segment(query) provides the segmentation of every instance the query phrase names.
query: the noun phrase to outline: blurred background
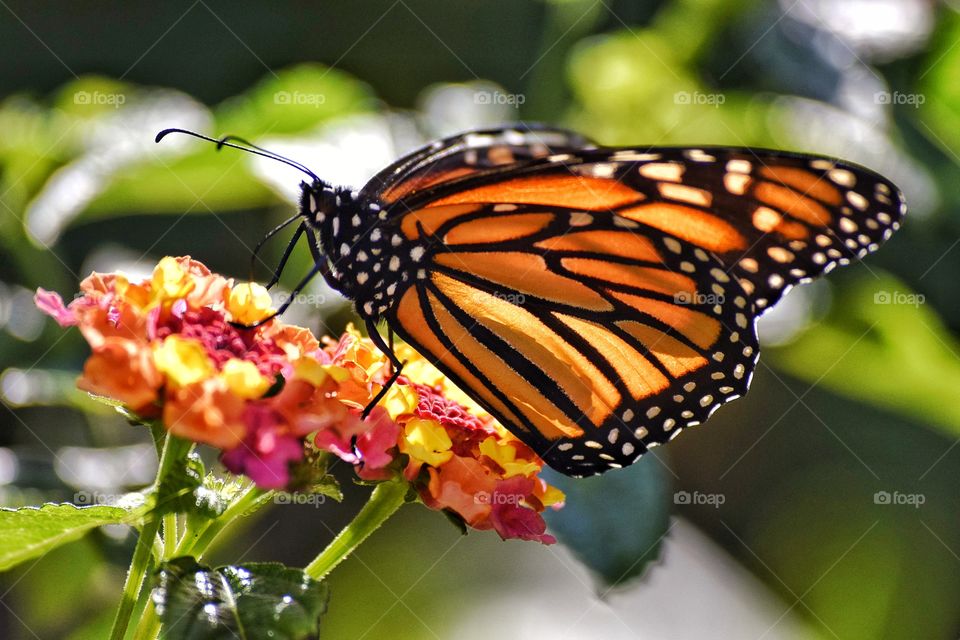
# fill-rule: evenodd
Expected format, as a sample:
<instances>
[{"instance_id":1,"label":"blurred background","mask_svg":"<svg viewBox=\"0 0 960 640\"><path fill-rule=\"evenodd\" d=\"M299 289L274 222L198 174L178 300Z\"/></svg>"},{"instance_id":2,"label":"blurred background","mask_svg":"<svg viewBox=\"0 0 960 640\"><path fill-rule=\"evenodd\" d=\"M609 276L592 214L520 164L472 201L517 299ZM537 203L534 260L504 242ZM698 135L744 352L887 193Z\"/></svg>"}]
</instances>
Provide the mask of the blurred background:
<instances>
[{"instance_id":1,"label":"blurred background","mask_svg":"<svg viewBox=\"0 0 960 640\"><path fill-rule=\"evenodd\" d=\"M438 514L408 506L330 577L333 596L323 631L328 638L957 638L960 634L960 290L960 3L929 0L490 0L462 3L421 0L265 3L200 0L53 3L7 0L0 5L0 410L0 506L54 501L97 502L150 481L154 468L146 433L91 402L72 385L88 351L76 331L62 331L33 308L31 296L38 285L70 297L91 269L147 273L161 256L190 254L221 273L248 278L250 248L292 210L300 175L287 167L185 138L152 143L158 129L179 125L213 135L233 133L300 160L330 182L356 185L422 141L463 129L523 119L570 126L608 145L710 144L767 146L840 156L883 172L904 190L911 211L904 227L877 255L793 292L760 325L765 350L750 394L637 465L646 498L637 505L618 492L592 504L616 515L608 535L640 549L626 563L646 568L639 577L610 590L566 548L502 542L491 532L462 536ZM99 638L107 632L133 545L129 531L108 528L0 575L0 638ZM367 490L347 484L344 503L273 506L214 556L219 561L279 560L302 566L355 514ZM316 280L308 303L291 308L287 320L335 335L351 319L349 308ZM269 243L255 276L264 281L285 244ZM309 257L302 251L284 274L287 289L307 270ZM648 541L635 529L659 515L666 525Z\"/></svg>"}]
</instances>

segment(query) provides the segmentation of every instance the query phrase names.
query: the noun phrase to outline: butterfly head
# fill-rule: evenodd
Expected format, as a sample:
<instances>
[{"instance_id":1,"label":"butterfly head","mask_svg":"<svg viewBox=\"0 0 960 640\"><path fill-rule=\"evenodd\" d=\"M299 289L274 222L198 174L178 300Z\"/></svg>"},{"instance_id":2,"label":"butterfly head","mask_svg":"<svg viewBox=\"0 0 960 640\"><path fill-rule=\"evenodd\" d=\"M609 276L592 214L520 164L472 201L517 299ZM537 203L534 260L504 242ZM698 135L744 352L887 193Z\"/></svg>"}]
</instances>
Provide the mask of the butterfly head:
<instances>
[{"instance_id":1,"label":"butterfly head","mask_svg":"<svg viewBox=\"0 0 960 640\"><path fill-rule=\"evenodd\" d=\"M335 217L345 203L344 190L336 188L320 180L315 180L311 183L307 182L301 182L300 214L309 225L318 230L323 228L331 218Z\"/></svg>"},{"instance_id":2,"label":"butterfly head","mask_svg":"<svg viewBox=\"0 0 960 640\"><path fill-rule=\"evenodd\" d=\"M353 283L344 281L343 270L349 266L350 250L363 238L367 216L362 216L357 200L357 194L346 187L335 187L318 179L302 182L299 215L317 249L327 263L327 268L323 273L329 284L348 296Z\"/></svg>"}]
</instances>

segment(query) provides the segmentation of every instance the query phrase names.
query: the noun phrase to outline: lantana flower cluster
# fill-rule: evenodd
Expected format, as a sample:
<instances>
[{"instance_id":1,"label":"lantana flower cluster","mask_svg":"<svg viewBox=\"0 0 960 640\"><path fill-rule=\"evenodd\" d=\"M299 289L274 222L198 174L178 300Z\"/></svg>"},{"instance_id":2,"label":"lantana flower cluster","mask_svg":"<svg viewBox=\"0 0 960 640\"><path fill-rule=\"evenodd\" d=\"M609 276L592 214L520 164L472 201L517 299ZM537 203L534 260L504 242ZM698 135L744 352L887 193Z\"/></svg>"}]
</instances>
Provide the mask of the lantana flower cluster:
<instances>
[{"instance_id":1,"label":"lantana flower cluster","mask_svg":"<svg viewBox=\"0 0 960 640\"><path fill-rule=\"evenodd\" d=\"M330 453L353 466L359 478L372 481L402 478L415 487L426 506L452 513L473 529L495 529L501 537L553 542L540 513L546 508L562 506L563 494L539 477L544 462L414 351L401 343L396 350L406 363L401 376L364 420L362 413L392 374L389 359L351 327L338 339L318 340L309 330L274 319L270 294L260 285L227 279L188 257L161 259L150 278L136 283L122 273L92 274L81 283L79 296L66 305L58 294L38 289L36 305L64 327L76 326L92 349L77 385L90 393L111 399L145 420L157 420L172 434L221 449L221 462L230 472L247 475L262 488L281 489L289 487L292 467L304 461L307 445Z\"/></svg>"}]
</instances>

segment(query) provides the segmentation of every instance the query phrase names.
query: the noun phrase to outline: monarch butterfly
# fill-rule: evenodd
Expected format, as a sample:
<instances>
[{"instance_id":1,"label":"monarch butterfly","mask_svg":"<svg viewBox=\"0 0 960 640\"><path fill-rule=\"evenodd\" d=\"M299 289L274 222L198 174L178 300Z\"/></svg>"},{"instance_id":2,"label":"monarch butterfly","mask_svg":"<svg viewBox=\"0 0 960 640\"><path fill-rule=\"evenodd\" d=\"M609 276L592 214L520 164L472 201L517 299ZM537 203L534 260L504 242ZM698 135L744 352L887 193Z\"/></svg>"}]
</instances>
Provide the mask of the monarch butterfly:
<instances>
[{"instance_id":1,"label":"monarch butterfly","mask_svg":"<svg viewBox=\"0 0 960 640\"><path fill-rule=\"evenodd\" d=\"M874 251L898 228L906 207L895 185L870 170L834 159L772 150L714 147L607 148L595 145L574 132L545 127L469 131L425 146L384 169L359 191L328 185L303 165L231 136L217 140L179 129L164 130L156 139L176 131L279 160L306 172L299 212L268 235L299 219L299 224L270 285L274 284L294 245L306 235L316 264L297 289L318 273L353 302L373 338L395 363L394 381L403 365L376 329L380 321L421 353L558 471L579 477L629 465L647 450L706 420L718 407L746 393L759 354L755 320L791 287Z\"/></svg>"}]
</instances>

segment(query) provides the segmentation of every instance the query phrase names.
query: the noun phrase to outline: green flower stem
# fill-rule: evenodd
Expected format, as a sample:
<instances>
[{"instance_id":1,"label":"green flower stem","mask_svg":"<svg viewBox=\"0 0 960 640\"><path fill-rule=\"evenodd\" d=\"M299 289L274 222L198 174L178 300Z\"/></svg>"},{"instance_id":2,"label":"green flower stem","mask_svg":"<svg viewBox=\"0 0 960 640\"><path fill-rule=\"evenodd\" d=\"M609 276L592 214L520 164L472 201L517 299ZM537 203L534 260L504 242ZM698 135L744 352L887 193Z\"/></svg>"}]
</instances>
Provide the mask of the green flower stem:
<instances>
[{"instance_id":1,"label":"green flower stem","mask_svg":"<svg viewBox=\"0 0 960 640\"><path fill-rule=\"evenodd\" d=\"M160 527L160 518L151 517L141 529L124 587L121 603L116 615L110 638L114 640L123 640L132 614L135 608L147 567L150 563L152 548Z\"/></svg>"},{"instance_id":2,"label":"green flower stem","mask_svg":"<svg viewBox=\"0 0 960 640\"><path fill-rule=\"evenodd\" d=\"M152 600L147 603L139 622L134 632L133 640L155 640L159 635L161 624L159 617L156 613L155 606Z\"/></svg>"},{"instance_id":3,"label":"green flower stem","mask_svg":"<svg viewBox=\"0 0 960 640\"><path fill-rule=\"evenodd\" d=\"M322 579L335 567L344 560L371 534L378 528L404 504L409 487L405 482L391 481L378 484L374 489L368 501L354 519L334 539L323 552L314 559L304 570L307 575L318 580Z\"/></svg>"},{"instance_id":4,"label":"green flower stem","mask_svg":"<svg viewBox=\"0 0 960 640\"><path fill-rule=\"evenodd\" d=\"M168 513L163 516L163 546L164 550L163 555L165 559L173 557L178 542L177 535L177 513Z\"/></svg>"},{"instance_id":5,"label":"green flower stem","mask_svg":"<svg viewBox=\"0 0 960 640\"><path fill-rule=\"evenodd\" d=\"M164 546L163 542L162 537L156 537L153 544L153 556L156 558L164 558Z\"/></svg>"},{"instance_id":6,"label":"green flower stem","mask_svg":"<svg viewBox=\"0 0 960 640\"><path fill-rule=\"evenodd\" d=\"M124 587L121 602L116 615L110 636L111 640L123 640L133 613L143 596L142 589L145 574L152 558L152 553L159 531L162 519L150 511L141 529ZM157 487L178 458L186 455L189 450L189 445L185 445L184 441L172 436L166 436L160 458L159 467L154 486ZM158 431L163 427L154 427L154 439L160 438Z\"/></svg>"},{"instance_id":7,"label":"green flower stem","mask_svg":"<svg viewBox=\"0 0 960 640\"><path fill-rule=\"evenodd\" d=\"M273 499L275 492L267 491L252 486L233 501L222 514L195 532L187 532L176 549L173 557L192 555L200 559L219 535L236 521L239 517L253 512L261 508Z\"/></svg>"}]
</instances>

